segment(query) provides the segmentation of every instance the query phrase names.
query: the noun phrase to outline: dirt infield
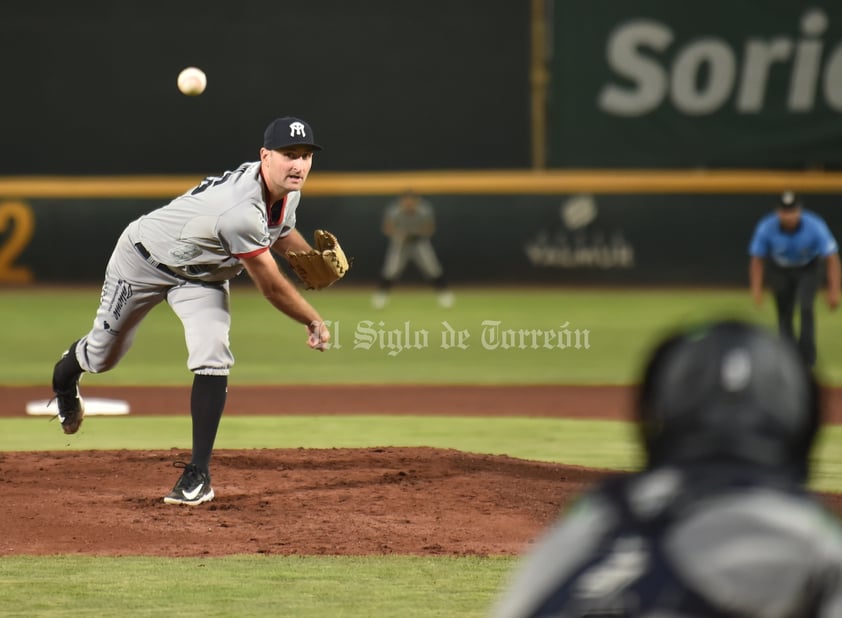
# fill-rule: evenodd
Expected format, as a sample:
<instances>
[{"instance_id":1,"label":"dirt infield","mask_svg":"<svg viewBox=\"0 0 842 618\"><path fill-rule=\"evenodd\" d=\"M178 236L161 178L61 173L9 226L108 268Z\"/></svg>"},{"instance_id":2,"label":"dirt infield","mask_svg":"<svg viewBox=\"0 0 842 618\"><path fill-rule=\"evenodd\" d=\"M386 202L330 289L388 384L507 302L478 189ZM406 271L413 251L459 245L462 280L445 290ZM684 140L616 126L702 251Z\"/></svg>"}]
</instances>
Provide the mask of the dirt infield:
<instances>
[{"instance_id":1,"label":"dirt infield","mask_svg":"<svg viewBox=\"0 0 842 618\"><path fill-rule=\"evenodd\" d=\"M172 462L190 459L185 451L0 452L0 519L4 526L0 555L45 554L204 556L239 554L324 554L513 555L521 552L557 516L569 499L605 473L597 470L442 449L385 447L365 449L266 449L217 451L213 465L215 501L196 508L163 505L161 498L179 476ZM231 387L226 414L354 414L523 415L551 417L630 418L633 390L615 387L353 387L319 388L315 398L312 387ZM189 388L86 387L85 396L126 399L135 414L186 414ZM43 388L0 388L0 416L23 416L26 402L48 397ZM842 398L837 390L829 397L830 421L842 420ZM824 496L833 509L842 512L841 496Z\"/></svg>"}]
</instances>

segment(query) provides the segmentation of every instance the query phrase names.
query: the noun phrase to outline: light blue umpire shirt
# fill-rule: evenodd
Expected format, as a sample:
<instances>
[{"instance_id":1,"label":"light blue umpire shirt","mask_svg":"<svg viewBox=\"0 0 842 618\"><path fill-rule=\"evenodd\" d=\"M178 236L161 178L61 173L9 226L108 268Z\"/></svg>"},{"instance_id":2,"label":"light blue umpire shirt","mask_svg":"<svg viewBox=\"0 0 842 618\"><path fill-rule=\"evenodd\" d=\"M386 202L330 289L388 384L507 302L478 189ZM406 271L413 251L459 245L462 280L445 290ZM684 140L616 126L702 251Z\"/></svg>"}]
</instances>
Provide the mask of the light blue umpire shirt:
<instances>
[{"instance_id":1,"label":"light blue umpire shirt","mask_svg":"<svg viewBox=\"0 0 842 618\"><path fill-rule=\"evenodd\" d=\"M755 229L749 248L749 254L754 257L769 258L776 264L783 267L796 267L803 266L816 258L825 258L838 252L838 244L824 220L814 212L807 210L802 210L800 222L795 230L783 230L776 213L771 213L760 220Z\"/></svg>"}]
</instances>

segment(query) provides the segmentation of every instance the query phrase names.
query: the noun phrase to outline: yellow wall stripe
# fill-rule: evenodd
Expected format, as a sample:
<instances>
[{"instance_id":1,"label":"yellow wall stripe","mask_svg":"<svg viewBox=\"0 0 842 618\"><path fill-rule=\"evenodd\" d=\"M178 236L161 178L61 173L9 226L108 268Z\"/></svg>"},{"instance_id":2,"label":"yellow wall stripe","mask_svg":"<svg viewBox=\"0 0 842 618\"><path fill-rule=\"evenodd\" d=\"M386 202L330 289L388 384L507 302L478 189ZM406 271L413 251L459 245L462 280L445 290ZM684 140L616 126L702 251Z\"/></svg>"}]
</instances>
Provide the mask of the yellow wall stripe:
<instances>
[{"instance_id":1,"label":"yellow wall stripe","mask_svg":"<svg viewBox=\"0 0 842 618\"><path fill-rule=\"evenodd\" d=\"M559 194L580 192L599 193L718 193L727 194L774 193L791 190L807 193L842 193L842 173L753 170L666 171L662 170L555 170L426 171L371 173L331 173L314 170L304 190L307 196L393 195L410 188L424 194L516 195ZM102 177L44 176L0 177L0 198L52 198L67 199L90 198L172 198L200 182L201 176L153 176L112 176Z\"/></svg>"}]
</instances>

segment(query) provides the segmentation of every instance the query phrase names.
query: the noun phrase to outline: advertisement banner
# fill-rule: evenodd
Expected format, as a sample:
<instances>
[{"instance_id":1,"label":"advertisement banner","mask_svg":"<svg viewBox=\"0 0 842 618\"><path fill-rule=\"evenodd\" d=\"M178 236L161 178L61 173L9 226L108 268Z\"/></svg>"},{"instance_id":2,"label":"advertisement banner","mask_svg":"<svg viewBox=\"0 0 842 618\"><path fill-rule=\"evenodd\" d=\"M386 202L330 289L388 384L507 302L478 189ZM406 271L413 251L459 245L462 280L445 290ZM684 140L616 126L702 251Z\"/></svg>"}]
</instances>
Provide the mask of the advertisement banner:
<instances>
[{"instance_id":1,"label":"advertisement banner","mask_svg":"<svg viewBox=\"0 0 842 618\"><path fill-rule=\"evenodd\" d=\"M775 208L777 195L572 194L521 196L438 195L429 197L435 210L436 230L432 242L448 278L454 285L501 284L644 286L648 285L707 286L747 286L748 245L757 221ZM108 257L123 228L134 218L161 205L153 199L40 200L0 200L0 221L6 222L0 233L0 284L71 283L101 284ZM316 227L334 232L354 264L342 284L374 286L380 274L388 242L381 232L382 212L390 200L381 196L359 196L351 198L305 198L298 212L297 228L309 239ZM837 195L805 194L805 207L823 216L838 240L842 240L842 209ZM397 286L424 282L417 267L410 262ZM235 281L249 283L244 274Z\"/></svg>"},{"instance_id":2,"label":"advertisement banner","mask_svg":"<svg viewBox=\"0 0 842 618\"><path fill-rule=\"evenodd\" d=\"M552 11L551 92L548 103L549 164L558 167L671 168L711 167L839 169L842 162L842 3L826 1L803 3L786 0L759 0L688 2L592 0L588 2L554 2Z\"/></svg>"}]
</instances>

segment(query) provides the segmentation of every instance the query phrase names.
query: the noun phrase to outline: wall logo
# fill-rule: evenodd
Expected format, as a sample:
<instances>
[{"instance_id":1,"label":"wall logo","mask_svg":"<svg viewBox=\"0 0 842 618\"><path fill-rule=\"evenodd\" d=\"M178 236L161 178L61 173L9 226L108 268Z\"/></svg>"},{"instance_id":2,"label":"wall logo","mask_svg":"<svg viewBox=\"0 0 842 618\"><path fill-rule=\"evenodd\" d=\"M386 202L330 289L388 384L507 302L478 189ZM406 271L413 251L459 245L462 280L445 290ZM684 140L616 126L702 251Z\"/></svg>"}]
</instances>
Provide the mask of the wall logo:
<instances>
[{"instance_id":1,"label":"wall logo","mask_svg":"<svg viewBox=\"0 0 842 618\"><path fill-rule=\"evenodd\" d=\"M625 238L621 230L609 230L599 226L596 222L598 211L595 199L590 195L575 195L563 202L559 212L561 224L553 229L540 229L532 240L526 243L524 250L532 266L568 269L580 268L603 269L632 269L635 264L635 253L633 245Z\"/></svg>"},{"instance_id":2,"label":"wall logo","mask_svg":"<svg viewBox=\"0 0 842 618\"><path fill-rule=\"evenodd\" d=\"M667 101L679 112L691 116L709 115L719 111L732 100L737 114L760 114L768 104L767 92L771 74L786 71L789 79L784 109L793 113L807 113L814 110L819 92L828 108L842 113L842 41L825 51L825 43L822 38L829 26L828 16L820 8L810 8L801 16L799 39L781 34L748 37L742 42L727 41L717 35L703 36L687 41L676 41L676 35L669 25L653 19L636 18L619 24L611 33L606 44L606 60L618 80L604 85L598 96L598 107L609 115L634 117L650 113Z\"/></svg>"}]
</instances>

